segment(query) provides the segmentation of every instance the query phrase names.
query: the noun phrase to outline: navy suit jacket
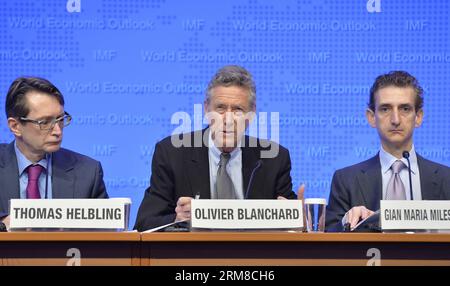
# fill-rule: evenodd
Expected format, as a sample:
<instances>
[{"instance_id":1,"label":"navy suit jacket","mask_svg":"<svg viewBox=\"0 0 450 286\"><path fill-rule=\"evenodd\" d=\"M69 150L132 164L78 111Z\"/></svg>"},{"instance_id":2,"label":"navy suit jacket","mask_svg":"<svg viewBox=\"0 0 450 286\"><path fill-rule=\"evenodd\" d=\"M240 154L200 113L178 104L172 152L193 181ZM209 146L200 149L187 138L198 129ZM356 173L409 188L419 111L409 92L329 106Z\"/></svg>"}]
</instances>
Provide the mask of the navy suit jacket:
<instances>
[{"instance_id":1,"label":"navy suit jacket","mask_svg":"<svg viewBox=\"0 0 450 286\"><path fill-rule=\"evenodd\" d=\"M52 198L108 198L103 179L103 172L100 162L94 160L86 156L62 148L53 154L52 161ZM19 176L18 165L14 147L14 142L7 144L0 144L0 213L9 213L9 200L20 198Z\"/></svg>"},{"instance_id":2,"label":"navy suit jacket","mask_svg":"<svg viewBox=\"0 0 450 286\"><path fill-rule=\"evenodd\" d=\"M173 222L176 216L175 211L176 204L179 197L193 197L200 192L200 199L210 199L210 180L208 147L203 145L199 147L173 147L170 136L156 144L152 162L151 186L146 191L138 212L135 229L142 231L155 227ZM242 164L243 186L244 193L246 192L252 172L255 168L258 161L262 160L261 166L255 170L248 194L247 199L274 199L280 196L290 199L296 198L296 194L292 190L292 182L290 174L291 164L288 150L279 145L278 155L274 158L260 158L260 151L269 149L260 146L267 146L258 141L257 147L249 147L248 141L250 137L246 136L246 143L242 149ZM203 137L205 130L182 135L188 136L192 139L200 133Z\"/></svg>"},{"instance_id":3,"label":"navy suit jacket","mask_svg":"<svg viewBox=\"0 0 450 286\"><path fill-rule=\"evenodd\" d=\"M381 166L378 154L370 159L365 161L336 171L333 176L330 195L326 213L326 231L342 231L342 219L346 213L354 206L364 206L373 211L380 209L380 201L382 198L382 181ZM425 159L417 154L417 160L419 169L422 200L450 200L450 168L446 166Z\"/></svg>"}]
</instances>

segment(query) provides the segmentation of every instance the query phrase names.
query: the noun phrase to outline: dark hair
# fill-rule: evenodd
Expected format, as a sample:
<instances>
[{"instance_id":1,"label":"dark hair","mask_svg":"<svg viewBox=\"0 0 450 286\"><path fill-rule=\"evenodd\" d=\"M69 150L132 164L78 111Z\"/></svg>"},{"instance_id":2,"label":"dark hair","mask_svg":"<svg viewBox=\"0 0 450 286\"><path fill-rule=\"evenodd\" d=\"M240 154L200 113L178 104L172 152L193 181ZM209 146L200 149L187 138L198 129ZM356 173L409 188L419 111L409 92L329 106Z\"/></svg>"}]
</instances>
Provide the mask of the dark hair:
<instances>
[{"instance_id":1,"label":"dark hair","mask_svg":"<svg viewBox=\"0 0 450 286\"><path fill-rule=\"evenodd\" d=\"M37 77L19 77L13 81L8 91L6 98L5 109L7 118L12 117L17 118L22 117L26 117L30 111L27 105L26 94L33 91L44 93L56 98L61 105L64 106L64 99L61 93L52 83L45 79Z\"/></svg>"},{"instance_id":2,"label":"dark hair","mask_svg":"<svg viewBox=\"0 0 450 286\"><path fill-rule=\"evenodd\" d=\"M416 78L407 72L403 71L392 71L388 73L378 76L375 81L370 90L370 98L368 106L372 111L375 111L375 93L379 90L386 87L390 86L401 87L412 87L416 94L415 109L416 112L423 107L423 89Z\"/></svg>"},{"instance_id":3,"label":"dark hair","mask_svg":"<svg viewBox=\"0 0 450 286\"><path fill-rule=\"evenodd\" d=\"M247 89L249 93L249 101L250 107L255 107L256 103L256 88L251 74L244 68L240 66L234 65L230 65L220 68L211 80L208 85L206 93L206 101L209 102L211 95L211 90L218 86L223 86L227 87L232 86L237 86L242 87Z\"/></svg>"}]
</instances>

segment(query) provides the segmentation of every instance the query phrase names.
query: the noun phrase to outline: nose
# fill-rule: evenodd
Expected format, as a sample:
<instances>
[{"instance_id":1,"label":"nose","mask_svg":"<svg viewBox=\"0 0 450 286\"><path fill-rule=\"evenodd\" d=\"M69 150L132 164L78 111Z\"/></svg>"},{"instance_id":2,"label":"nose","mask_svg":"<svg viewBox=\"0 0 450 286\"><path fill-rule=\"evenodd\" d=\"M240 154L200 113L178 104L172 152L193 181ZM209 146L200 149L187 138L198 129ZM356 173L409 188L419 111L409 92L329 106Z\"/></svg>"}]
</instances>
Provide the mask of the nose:
<instances>
[{"instance_id":1,"label":"nose","mask_svg":"<svg viewBox=\"0 0 450 286\"><path fill-rule=\"evenodd\" d=\"M224 122L224 126L233 126L234 124L234 115L232 111L231 110L227 110L227 112L225 112L223 120Z\"/></svg>"},{"instance_id":2,"label":"nose","mask_svg":"<svg viewBox=\"0 0 450 286\"><path fill-rule=\"evenodd\" d=\"M400 124L400 118L398 109L394 109L391 114L390 120L391 118L391 124L397 126Z\"/></svg>"},{"instance_id":3,"label":"nose","mask_svg":"<svg viewBox=\"0 0 450 286\"><path fill-rule=\"evenodd\" d=\"M58 137L62 135L62 131L63 127L62 129L60 122L57 122L51 131L51 134L55 136L59 136Z\"/></svg>"}]
</instances>

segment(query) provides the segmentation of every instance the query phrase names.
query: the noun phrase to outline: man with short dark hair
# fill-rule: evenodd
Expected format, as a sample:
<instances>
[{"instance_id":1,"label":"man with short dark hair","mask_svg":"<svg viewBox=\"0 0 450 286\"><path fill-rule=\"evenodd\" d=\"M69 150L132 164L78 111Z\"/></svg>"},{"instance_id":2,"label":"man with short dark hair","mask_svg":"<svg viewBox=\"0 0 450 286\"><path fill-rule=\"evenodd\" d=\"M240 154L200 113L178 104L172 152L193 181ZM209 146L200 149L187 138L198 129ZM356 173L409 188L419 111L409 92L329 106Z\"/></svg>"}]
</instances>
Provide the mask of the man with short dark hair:
<instances>
[{"instance_id":1,"label":"man with short dark hair","mask_svg":"<svg viewBox=\"0 0 450 286\"><path fill-rule=\"evenodd\" d=\"M12 83L7 94L5 108L8 126L16 139L9 144L0 144L0 216L8 213L9 199L70 198L108 198L103 179L103 171L100 163L86 156L61 148L64 127L70 124L72 118L64 109L64 98L60 91L51 83L47 80L35 77L19 77Z\"/></svg>"},{"instance_id":2,"label":"man with short dark hair","mask_svg":"<svg viewBox=\"0 0 450 286\"><path fill-rule=\"evenodd\" d=\"M138 213L135 228L141 231L177 221L189 220L191 216L191 199L196 196L205 199L292 199L297 196L292 190L292 183L290 174L291 164L288 150L273 142L245 136L245 131L256 108L256 90L251 74L242 67L233 65L223 67L217 72L208 85L204 106L209 125L207 129L165 138L156 145L152 163L151 185L146 191Z\"/></svg>"},{"instance_id":3,"label":"man with short dark hair","mask_svg":"<svg viewBox=\"0 0 450 286\"><path fill-rule=\"evenodd\" d=\"M355 165L336 171L333 177L326 217L326 225L327 231L342 231L345 224L350 223L350 228L354 228L359 221L372 215L380 206L380 200L446 200L450 199L450 168L427 160L416 153L413 143L413 130L422 124L423 116L423 90L416 79L408 73L403 71L394 71L377 77L370 91L370 98L366 114L367 120L372 127L377 129L381 144L380 151L375 157ZM413 193L411 199L407 159L402 157L405 150L409 153L411 165L412 185Z\"/></svg>"}]
</instances>

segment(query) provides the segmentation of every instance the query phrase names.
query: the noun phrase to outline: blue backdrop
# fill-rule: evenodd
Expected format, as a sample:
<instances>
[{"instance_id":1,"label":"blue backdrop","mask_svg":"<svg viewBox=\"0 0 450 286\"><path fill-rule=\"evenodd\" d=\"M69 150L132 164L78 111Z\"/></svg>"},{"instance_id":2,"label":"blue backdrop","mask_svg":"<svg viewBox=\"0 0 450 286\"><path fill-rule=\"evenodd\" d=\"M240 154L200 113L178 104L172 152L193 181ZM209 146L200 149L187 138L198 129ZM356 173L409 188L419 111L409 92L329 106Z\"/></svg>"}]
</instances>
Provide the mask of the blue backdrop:
<instances>
[{"instance_id":1,"label":"blue backdrop","mask_svg":"<svg viewBox=\"0 0 450 286\"><path fill-rule=\"evenodd\" d=\"M292 174L296 190L301 183L307 184L307 197L319 196L328 198L331 176L336 169L361 161L375 154L380 146L376 131L367 125L364 114L370 86L377 75L396 69L407 70L418 78L425 90L425 124L415 132L415 147L424 157L450 166L449 74L450 66L450 5L448 1L431 1L356 0L352 1L302 0L269 1L247 0L212 1L138 0L134 1L116 0L45 0L0 0L0 105L4 106L5 95L11 82L20 75L34 75L48 78L62 91L66 99L66 110L74 116L74 123L65 130L63 146L100 160L103 164L108 192L112 197L131 197L133 203L131 220L132 224L145 189L149 184L151 160L155 143L172 132L179 124L171 125L171 116L179 110L194 115L194 104L202 104L206 84L218 68L226 64L241 64L253 73L257 86L257 112L279 112L279 142L290 150L293 164ZM10 142L13 138L7 128L5 113L0 112L0 142Z\"/></svg>"}]
</instances>

